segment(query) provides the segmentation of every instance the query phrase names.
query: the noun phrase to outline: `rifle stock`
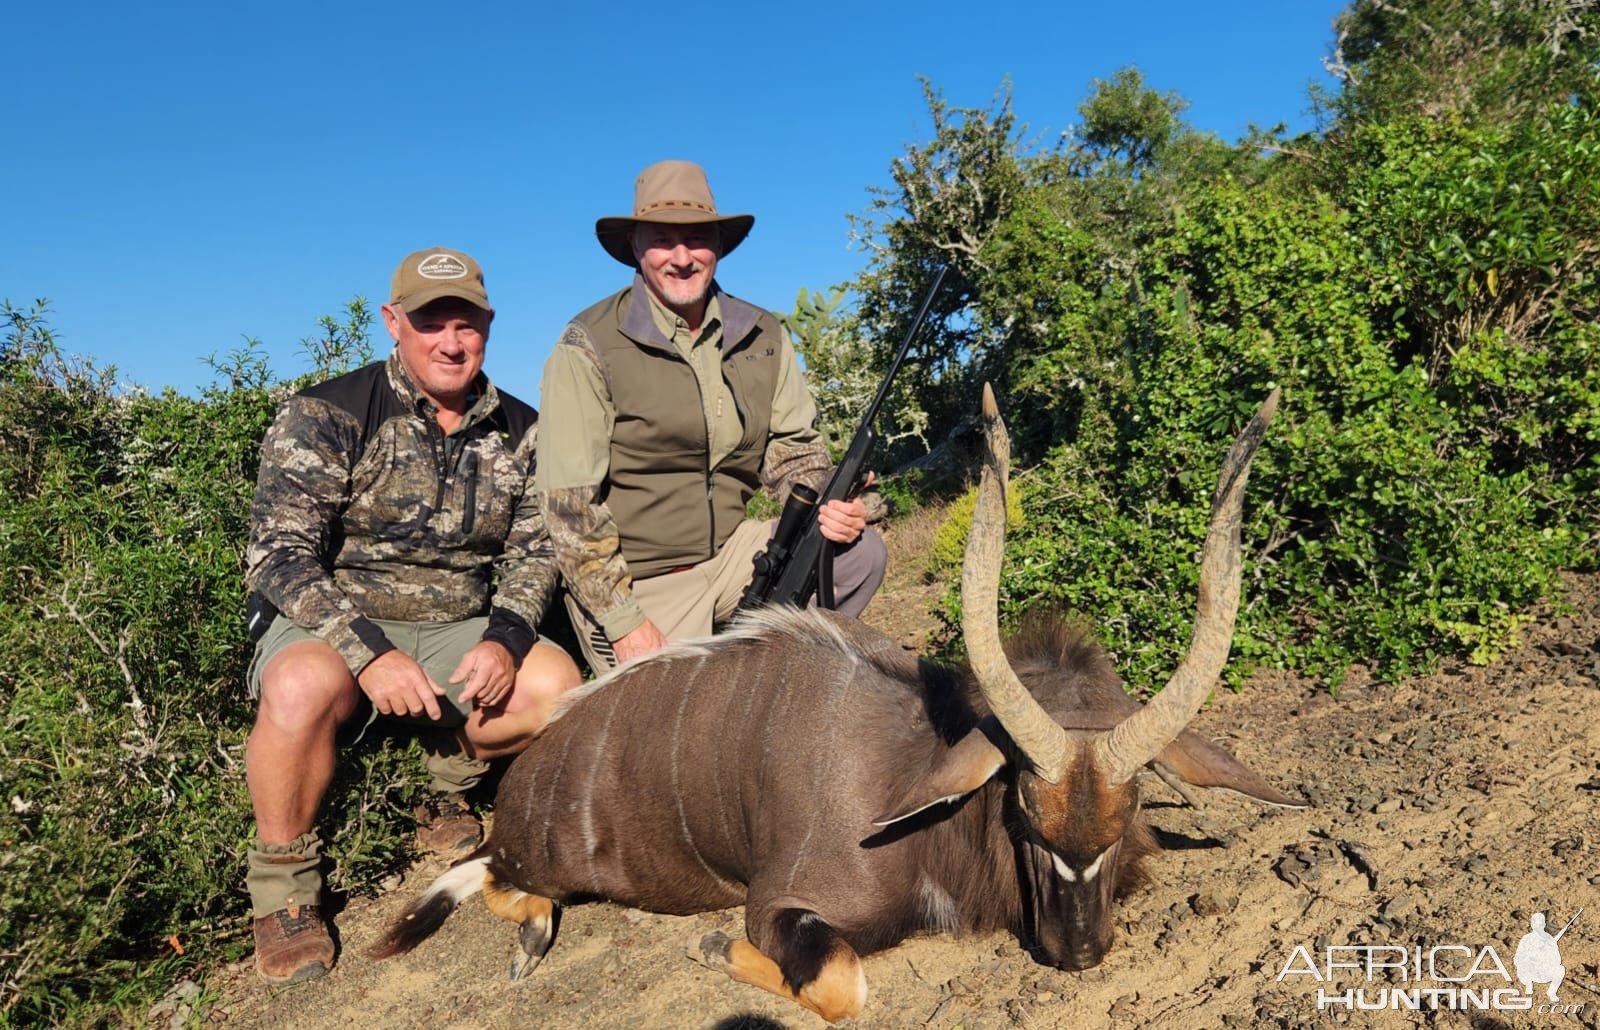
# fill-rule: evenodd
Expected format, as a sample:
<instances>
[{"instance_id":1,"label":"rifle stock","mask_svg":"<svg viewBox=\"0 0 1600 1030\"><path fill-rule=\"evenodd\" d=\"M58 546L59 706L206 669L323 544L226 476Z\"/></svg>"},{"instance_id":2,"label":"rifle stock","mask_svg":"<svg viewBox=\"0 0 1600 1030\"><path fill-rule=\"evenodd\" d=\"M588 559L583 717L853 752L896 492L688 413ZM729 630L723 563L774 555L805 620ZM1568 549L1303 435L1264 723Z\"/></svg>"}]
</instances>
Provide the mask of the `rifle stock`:
<instances>
[{"instance_id":1,"label":"rifle stock","mask_svg":"<svg viewBox=\"0 0 1600 1030\"><path fill-rule=\"evenodd\" d=\"M769 604L806 605L816 591L824 541L817 519L818 510L830 501L852 498L864 487L871 453L879 437L875 428L876 417L949 268L941 265L924 297L918 311L844 455L820 496L801 485L793 488L769 547L755 558L755 574L738 607L743 610ZM810 498L795 498L802 489Z\"/></svg>"}]
</instances>

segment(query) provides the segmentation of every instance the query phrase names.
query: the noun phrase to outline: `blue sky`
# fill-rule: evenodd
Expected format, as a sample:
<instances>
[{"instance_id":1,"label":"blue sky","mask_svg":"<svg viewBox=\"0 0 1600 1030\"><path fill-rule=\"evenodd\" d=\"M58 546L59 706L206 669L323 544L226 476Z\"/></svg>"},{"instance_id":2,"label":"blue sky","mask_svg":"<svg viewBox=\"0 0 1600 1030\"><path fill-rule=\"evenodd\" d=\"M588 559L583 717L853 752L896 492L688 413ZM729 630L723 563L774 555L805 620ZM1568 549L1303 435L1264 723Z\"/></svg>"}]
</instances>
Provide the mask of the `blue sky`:
<instances>
[{"instance_id":1,"label":"blue sky","mask_svg":"<svg viewBox=\"0 0 1600 1030\"><path fill-rule=\"evenodd\" d=\"M1092 81L1137 65L1149 87L1186 98L1190 124L1233 142L1252 124L1311 128L1306 86L1329 81L1321 65L1341 3L1307 0L1269 2L987 5L945 3L594 5L337 2L92 4L62 0L9 5L4 159L0 167L0 296L22 306L47 297L62 346L116 367L125 383L192 390L212 378L203 360L259 337L279 377L306 370L300 342L358 293L376 309L403 254L432 244L463 248L481 261L497 312L486 366L494 381L536 404L539 370L568 316L626 283L629 272L602 252L592 235L595 218L630 213L636 172L660 158L695 159L707 168L720 210L756 214L754 233L718 271L729 292L786 312L802 286L816 290L851 278L867 261L850 243L846 214L867 209L870 187L888 185L891 159L932 134L918 76L927 76L953 106L985 106L1009 76L1017 118L1046 139L1073 128ZM389 341L375 320L374 349L384 354Z\"/></svg>"}]
</instances>

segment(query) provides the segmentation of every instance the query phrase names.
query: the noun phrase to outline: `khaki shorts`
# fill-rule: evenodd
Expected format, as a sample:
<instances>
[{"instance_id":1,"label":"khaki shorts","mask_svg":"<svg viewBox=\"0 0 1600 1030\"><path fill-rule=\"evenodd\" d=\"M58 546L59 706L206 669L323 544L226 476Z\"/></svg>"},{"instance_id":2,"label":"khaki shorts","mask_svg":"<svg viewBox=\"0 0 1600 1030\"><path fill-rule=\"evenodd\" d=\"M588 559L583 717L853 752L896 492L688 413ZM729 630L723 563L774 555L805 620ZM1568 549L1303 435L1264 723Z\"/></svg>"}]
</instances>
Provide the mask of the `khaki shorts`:
<instances>
[{"instance_id":1,"label":"khaki shorts","mask_svg":"<svg viewBox=\"0 0 1600 1030\"><path fill-rule=\"evenodd\" d=\"M633 581L632 592L643 612L669 642L706 636L733 617L753 577L755 555L765 549L776 528L777 519L745 521L736 528L717 555L703 563L671 572ZM833 567L839 611L859 617L884 578L887 551L880 535L869 527L855 543L836 550ZM565 601L580 646L592 670L598 675L615 666L614 650L604 631L568 590Z\"/></svg>"},{"instance_id":2,"label":"khaki shorts","mask_svg":"<svg viewBox=\"0 0 1600 1030\"><path fill-rule=\"evenodd\" d=\"M371 619L398 649L418 662L429 676L447 692L441 698L441 719L436 721L425 716L384 716L401 722L450 728L461 725L474 704L460 700L467 684L451 684L449 679L465 653L481 641L488 622L487 616L445 623L417 623L391 620ZM290 644L321 639L301 628L280 613L256 645L248 676L249 695L259 702L264 667L277 652ZM378 715L363 693L357 713L340 728L339 745L348 746L357 743ZM554 646L541 638L535 646Z\"/></svg>"}]
</instances>

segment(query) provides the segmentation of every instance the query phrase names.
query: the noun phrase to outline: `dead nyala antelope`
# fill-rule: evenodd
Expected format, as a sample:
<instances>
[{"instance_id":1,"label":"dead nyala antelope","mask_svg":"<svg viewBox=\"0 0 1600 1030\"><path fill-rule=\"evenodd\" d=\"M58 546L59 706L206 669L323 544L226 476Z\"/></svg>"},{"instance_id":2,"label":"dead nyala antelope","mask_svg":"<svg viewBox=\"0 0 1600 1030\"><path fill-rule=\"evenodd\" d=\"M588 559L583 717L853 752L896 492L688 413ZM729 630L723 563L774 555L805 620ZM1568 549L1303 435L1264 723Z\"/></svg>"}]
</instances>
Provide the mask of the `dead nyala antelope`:
<instances>
[{"instance_id":1,"label":"dead nyala antelope","mask_svg":"<svg viewBox=\"0 0 1600 1030\"><path fill-rule=\"evenodd\" d=\"M1145 706L1127 696L1105 653L1086 637L1053 622L1026 628L1002 651L996 619L1009 441L986 388L987 456L963 574L964 626L971 672L950 672L908 656L891 639L856 621L825 612L767 608L718 637L682 644L618 669L580 691L501 780L491 839L431 885L371 951L378 958L409 950L436 930L459 902L482 887L489 909L521 927L510 965L513 979L530 973L552 944L558 904L595 895L656 913L687 914L745 904L746 942L711 933L692 949L704 964L799 1003L830 1021L859 1014L868 993L859 959L919 932L1014 932L1050 965L1076 971L1098 964L1112 943L1111 902L1143 879L1139 863L1158 846L1140 814L1137 773L1148 766L1194 785L1229 788L1271 805L1299 806L1219 748L1184 729L1219 676L1229 650L1240 587L1239 524L1248 466L1277 402L1276 390L1232 447L1223 468L1203 551L1198 611L1190 651L1164 690Z\"/></svg>"}]
</instances>

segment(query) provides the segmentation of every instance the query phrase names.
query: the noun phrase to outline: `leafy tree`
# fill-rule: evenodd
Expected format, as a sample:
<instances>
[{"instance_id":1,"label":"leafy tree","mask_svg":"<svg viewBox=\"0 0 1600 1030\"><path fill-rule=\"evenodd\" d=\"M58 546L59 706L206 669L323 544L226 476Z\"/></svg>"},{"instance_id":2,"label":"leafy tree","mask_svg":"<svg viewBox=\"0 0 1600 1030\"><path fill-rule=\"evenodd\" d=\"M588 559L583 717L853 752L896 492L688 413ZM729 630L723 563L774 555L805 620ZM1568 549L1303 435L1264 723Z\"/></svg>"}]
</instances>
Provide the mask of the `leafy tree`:
<instances>
[{"instance_id":1,"label":"leafy tree","mask_svg":"<svg viewBox=\"0 0 1600 1030\"><path fill-rule=\"evenodd\" d=\"M852 217L854 237L871 255L868 270L853 284L858 300L852 326L861 339L871 341L874 369L884 369L905 333L938 266L949 264L951 271L929 311L928 321L900 378L901 399L889 407L902 424L885 435L921 435L924 424L943 433L960 417L955 402L968 393L975 360L981 368L985 338L965 314L972 297L972 281L985 264L984 249L993 231L1024 191L1024 168L1017 152L1026 148L1010 108L1010 85L1003 85L986 109L951 107L925 79L923 89L933 123L933 138L922 146L909 146L891 164L892 188L874 188L870 211Z\"/></svg>"},{"instance_id":2,"label":"leafy tree","mask_svg":"<svg viewBox=\"0 0 1600 1030\"><path fill-rule=\"evenodd\" d=\"M1013 149L1004 197L963 259L964 289L932 431L972 406L977 378L994 379L1009 397L1021 459L1038 463L1016 477L1030 518L1013 541L1008 606L1051 602L1099 623L1140 684L1161 680L1160 657L1187 631L1171 600L1188 596L1210 484L1204 468L1273 383L1285 385L1285 403L1254 478L1255 605L1241 617L1238 668L1266 660L1337 678L1358 659L1388 676L1425 668L1446 652L1487 660L1512 641L1527 606L1558 591L1558 569L1594 560L1600 383L1594 365L1596 162L1592 12L1558 4L1357 2L1341 21L1346 94L1324 98L1329 132L1286 142L1272 129L1231 148L1182 124L1182 98L1148 90L1135 69L1095 84L1074 137L1043 153L1022 146L1005 107L977 121ZM877 267L856 281L863 311L894 306L903 296L875 273L927 253L945 221L927 227L890 222ZM951 172L966 140L937 117L921 180L894 166L902 219L918 182L987 181ZM1008 166L985 151L981 171Z\"/></svg>"},{"instance_id":3,"label":"leafy tree","mask_svg":"<svg viewBox=\"0 0 1600 1030\"><path fill-rule=\"evenodd\" d=\"M1518 121L1559 102L1592 107L1597 97L1595 61L1600 49L1600 7L1566 0L1519 0L1513 3L1488 0L1356 0L1335 21L1338 39L1328 67L1340 77L1341 92L1321 98L1343 121L1381 123L1400 116L1451 117L1476 125Z\"/></svg>"}]
</instances>

